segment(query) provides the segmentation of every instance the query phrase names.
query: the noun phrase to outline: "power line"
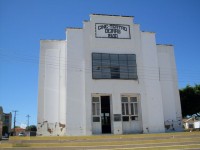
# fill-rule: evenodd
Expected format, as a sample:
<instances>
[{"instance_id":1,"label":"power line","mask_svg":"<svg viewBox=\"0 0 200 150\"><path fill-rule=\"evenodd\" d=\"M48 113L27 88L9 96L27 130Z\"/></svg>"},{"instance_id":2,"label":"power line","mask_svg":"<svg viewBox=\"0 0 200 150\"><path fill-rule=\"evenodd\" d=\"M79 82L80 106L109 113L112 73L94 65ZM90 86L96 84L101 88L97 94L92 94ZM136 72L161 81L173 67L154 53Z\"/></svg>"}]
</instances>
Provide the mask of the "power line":
<instances>
[{"instance_id":1,"label":"power line","mask_svg":"<svg viewBox=\"0 0 200 150\"><path fill-rule=\"evenodd\" d=\"M92 66L90 65L88 65L89 60L80 61L80 59L76 58L72 60L72 59L65 60L65 57L62 56L58 57L59 56L44 55L46 56L41 58L25 55L15 55L15 56L11 54L11 55L2 54L0 50L0 57L7 58L7 59L12 58L11 62L12 61L17 62L15 61L27 63L25 62L40 64L40 65L44 65L45 63L45 66L54 69L56 69L72 71L79 71L79 72L83 71L86 73L91 73L92 71ZM185 82L185 80L188 80L192 82L191 79L184 79L186 78L185 76L194 78L193 80L197 82L199 82L199 75L198 77L199 71L196 69L192 71L191 68L183 69L177 69L176 71L176 67L174 68L163 67L160 69L162 69L160 73L162 76L161 80L170 80L171 82L171 74L168 73L169 69L171 71L173 75L176 75L177 74L179 81L180 82ZM158 67L150 66L137 65L137 70L138 74L143 74L143 75L139 78L146 79L157 79L158 73ZM144 74L143 73L147 71L149 72L146 74ZM82 64L83 62L84 64L84 65Z\"/></svg>"}]
</instances>

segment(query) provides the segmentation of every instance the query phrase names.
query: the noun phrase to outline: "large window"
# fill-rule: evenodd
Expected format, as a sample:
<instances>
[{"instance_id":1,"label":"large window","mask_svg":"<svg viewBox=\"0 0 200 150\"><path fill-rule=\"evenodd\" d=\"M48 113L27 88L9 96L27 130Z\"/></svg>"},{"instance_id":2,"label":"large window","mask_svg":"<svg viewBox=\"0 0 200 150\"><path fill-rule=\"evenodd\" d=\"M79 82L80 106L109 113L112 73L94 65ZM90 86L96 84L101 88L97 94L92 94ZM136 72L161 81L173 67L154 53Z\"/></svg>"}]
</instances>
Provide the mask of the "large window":
<instances>
[{"instance_id":1,"label":"large window","mask_svg":"<svg viewBox=\"0 0 200 150\"><path fill-rule=\"evenodd\" d=\"M93 79L131 79L136 80L137 78L137 72L136 59L136 55L134 54L117 54L99 53L92 53L92 73Z\"/></svg>"},{"instance_id":2,"label":"large window","mask_svg":"<svg viewBox=\"0 0 200 150\"><path fill-rule=\"evenodd\" d=\"M125 121L138 120L138 104L137 97L134 97L124 96L121 98L122 112L122 120Z\"/></svg>"}]
</instances>

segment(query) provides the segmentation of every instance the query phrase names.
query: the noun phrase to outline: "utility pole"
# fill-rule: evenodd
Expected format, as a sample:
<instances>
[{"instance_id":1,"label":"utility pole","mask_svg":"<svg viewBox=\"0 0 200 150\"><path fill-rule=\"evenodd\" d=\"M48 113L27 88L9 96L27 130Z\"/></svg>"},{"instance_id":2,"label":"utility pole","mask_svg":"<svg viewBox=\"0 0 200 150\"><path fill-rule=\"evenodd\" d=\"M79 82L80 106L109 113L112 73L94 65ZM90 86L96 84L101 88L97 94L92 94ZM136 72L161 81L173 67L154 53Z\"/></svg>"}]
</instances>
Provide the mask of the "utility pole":
<instances>
[{"instance_id":1,"label":"utility pole","mask_svg":"<svg viewBox=\"0 0 200 150\"><path fill-rule=\"evenodd\" d=\"M27 127L29 127L29 119L31 116L29 115L25 116L28 118L27 121Z\"/></svg>"},{"instance_id":2,"label":"utility pole","mask_svg":"<svg viewBox=\"0 0 200 150\"><path fill-rule=\"evenodd\" d=\"M15 110L13 111L14 113L14 129L13 133L15 136L15 129L16 117L16 113L19 111Z\"/></svg>"}]
</instances>

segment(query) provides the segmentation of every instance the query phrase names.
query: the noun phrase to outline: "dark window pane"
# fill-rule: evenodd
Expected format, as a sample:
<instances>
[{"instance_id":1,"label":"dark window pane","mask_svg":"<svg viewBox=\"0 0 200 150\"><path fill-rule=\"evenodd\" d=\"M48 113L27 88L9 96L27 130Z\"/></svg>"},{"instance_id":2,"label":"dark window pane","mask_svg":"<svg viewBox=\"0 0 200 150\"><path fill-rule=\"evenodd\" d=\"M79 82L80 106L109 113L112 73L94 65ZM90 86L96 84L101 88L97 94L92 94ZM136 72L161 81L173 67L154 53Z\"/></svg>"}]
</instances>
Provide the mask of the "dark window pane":
<instances>
[{"instance_id":1,"label":"dark window pane","mask_svg":"<svg viewBox=\"0 0 200 150\"><path fill-rule=\"evenodd\" d=\"M123 116L123 121L129 121L129 116Z\"/></svg>"},{"instance_id":2,"label":"dark window pane","mask_svg":"<svg viewBox=\"0 0 200 150\"><path fill-rule=\"evenodd\" d=\"M127 66L127 61L119 61L120 66Z\"/></svg>"},{"instance_id":3,"label":"dark window pane","mask_svg":"<svg viewBox=\"0 0 200 150\"><path fill-rule=\"evenodd\" d=\"M121 121L121 114L114 114L114 121Z\"/></svg>"},{"instance_id":4,"label":"dark window pane","mask_svg":"<svg viewBox=\"0 0 200 150\"><path fill-rule=\"evenodd\" d=\"M104 54L103 52L102 56L102 60L106 60L104 59L109 60L110 59L109 56L109 54Z\"/></svg>"},{"instance_id":5,"label":"dark window pane","mask_svg":"<svg viewBox=\"0 0 200 150\"><path fill-rule=\"evenodd\" d=\"M123 79L128 79L128 73L124 73L120 72L120 78Z\"/></svg>"},{"instance_id":6,"label":"dark window pane","mask_svg":"<svg viewBox=\"0 0 200 150\"><path fill-rule=\"evenodd\" d=\"M92 102L99 102L99 97L92 97Z\"/></svg>"},{"instance_id":7,"label":"dark window pane","mask_svg":"<svg viewBox=\"0 0 200 150\"><path fill-rule=\"evenodd\" d=\"M135 61L128 61L128 66L135 66Z\"/></svg>"},{"instance_id":8,"label":"dark window pane","mask_svg":"<svg viewBox=\"0 0 200 150\"><path fill-rule=\"evenodd\" d=\"M124 102L128 102L128 97L122 97L122 100L120 101Z\"/></svg>"},{"instance_id":9,"label":"dark window pane","mask_svg":"<svg viewBox=\"0 0 200 150\"><path fill-rule=\"evenodd\" d=\"M129 73L131 72L132 73L136 73L136 68L132 66L130 67L129 65L128 69Z\"/></svg>"},{"instance_id":10,"label":"dark window pane","mask_svg":"<svg viewBox=\"0 0 200 150\"><path fill-rule=\"evenodd\" d=\"M129 74L130 72L134 72L134 68L135 69L133 66L129 66L128 69Z\"/></svg>"},{"instance_id":11,"label":"dark window pane","mask_svg":"<svg viewBox=\"0 0 200 150\"><path fill-rule=\"evenodd\" d=\"M102 66L110 67L110 60L102 60Z\"/></svg>"},{"instance_id":12,"label":"dark window pane","mask_svg":"<svg viewBox=\"0 0 200 150\"><path fill-rule=\"evenodd\" d=\"M134 115L134 108L133 103L130 104L131 110L131 115Z\"/></svg>"},{"instance_id":13,"label":"dark window pane","mask_svg":"<svg viewBox=\"0 0 200 150\"><path fill-rule=\"evenodd\" d=\"M94 79L98 79L102 78L101 72L93 72L93 77Z\"/></svg>"},{"instance_id":14,"label":"dark window pane","mask_svg":"<svg viewBox=\"0 0 200 150\"><path fill-rule=\"evenodd\" d=\"M92 115L96 115L95 112L95 103L92 103Z\"/></svg>"},{"instance_id":15,"label":"dark window pane","mask_svg":"<svg viewBox=\"0 0 200 150\"><path fill-rule=\"evenodd\" d=\"M136 116L131 116L131 120L138 120L138 117Z\"/></svg>"},{"instance_id":16,"label":"dark window pane","mask_svg":"<svg viewBox=\"0 0 200 150\"><path fill-rule=\"evenodd\" d=\"M100 117L93 117L93 122L100 122Z\"/></svg>"},{"instance_id":17,"label":"dark window pane","mask_svg":"<svg viewBox=\"0 0 200 150\"><path fill-rule=\"evenodd\" d=\"M111 70L111 77L112 79L116 79L120 78L120 72L119 67L112 67Z\"/></svg>"},{"instance_id":18,"label":"dark window pane","mask_svg":"<svg viewBox=\"0 0 200 150\"><path fill-rule=\"evenodd\" d=\"M118 61L118 54L110 54L110 60Z\"/></svg>"},{"instance_id":19,"label":"dark window pane","mask_svg":"<svg viewBox=\"0 0 200 150\"><path fill-rule=\"evenodd\" d=\"M111 77L110 73L102 72L102 78L105 79L110 79L111 78L110 75Z\"/></svg>"},{"instance_id":20,"label":"dark window pane","mask_svg":"<svg viewBox=\"0 0 200 150\"><path fill-rule=\"evenodd\" d=\"M137 79L137 74L136 59L136 55L132 54L116 54L98 53L93 53L92 56L92 70L93 74L92 74L94 79L133 79Z\"/></svg>"},{"instance_id":21,"label":"dark window pane","mask_svg":"<svg viewBox=\"0 0 200 150\"><path fill-rule=\"evenodd\" d=\"M137 79L137 73L129 73L129 79Z\"/></svg>"},{"instance_id":22,"label":"dark window pane","mask_svg":"<svg viewBox=\"0 0 200 150\"><path fill-rule=\"evenodd\" d=\"M110 73L110 67L102 67L102 72L105 72Z\"/></svg>"},{"instance_id":23,"label":"dark window pane","mask_svg":"<svg viewBox=\"0 0 200 150\"><path fill-rule=\"evenodd\" d=\"M93 53L92 55L93 59L101 59L101 54L99 53Z\"/></svg>"},{"instance_id":24,"label":"dark window pane","mask_svg":"<svg viewBox=\"0 0 200 150\"><path fill-rule=\"evenodd\" d=\"M118 67L112 67L111 70L112 73L120 73L120 68Z\"/></svg>"},{"instance_id":25,"label":"dark window pane","mask_svg":"<svg viewBox=\"0 0 200 150\"><path fill-rule=\"evenodd\" d=\"M94 65L97 66L101 66L101 60L93 60L92 63L93 67Z\"/></svg>"},{"instance_id":26,"label":"dark window pane","mask_svg":"<svg viewBox=\"0 0 200 150\"><path fill-rule=\"evenodd\" d=\"M117 61L111 61L111 65L110 63L111 67L114 66L119 66L119 62Z\"/></svg>"},{"instance_id":27,"label":"dark window pane","mask_svg":"<svg viewBox=\"0 0 200 150\"><path fill-rule=\"evenodd\" d=\"M122 103L122 115L125 115L125 105L126 104Z\"/></svg>"},{"instance_id":28,"label":"dark window pane","mask_svg":"<svg viewBox=\"0 0 200 150\"><path fill-rule=\"evenodd\" d=\"M125 54L119 54L119 60L127 61L127 55Z\"/></svg>"},{"instance_id":29,"label":"dark window pane","mask_svg":"<svg viewBox=\"0 0 200 150\"><path fill-rule=\"evenodd\" d=\"M128 67L126 66L120 66L120 73L128 73Z\"/></svg>"},{"instance_id":30,"label":"dark window pane","mask_svg":"<svg viewBox=\"0 0 200 150\"><path fill-rule=\"evenodd\" d=\"M111 73L111 78L114 79L120 79L120 74L118 73Z\"/></svg>"},{"instance_id":31,"label":"dark window pane","mask_svg":"<svg viewBox=\"0 0 200 150\"><path fill-rule=\"evenodd\" d=\"M101 67L99 66L93 66L93 72L101 72Z\"/></svg>"},{"instance_id":32,"label":"dark window pane","mask_svg":"<svg viewBox=\"0 0 200 150\"><path fill-rule=\"evenodd\" d=\"M135 97L130 97L130 102L137 102L137 98Z\"/></svg>"},{"instance_id":33,"label":"dark window pane","mask_svg":"<svg viewBox=\"0 0 200 150\"><path fill-rule=\"evenodd\" d=\"M136 55L131 54L133 55L129 54L128 56L128 60L134 61L135 59L136 61Z\"/></svg>"},{"instance_id":34,"label":"dark window pane","mask_svg":"<svg viewBox=\"0 0 200 150\"><path fill-rule=\"evenodd\" d=\"M129 115L129 110L128 103L126 103L126 115Z\"/></svg>"}]
</instances>

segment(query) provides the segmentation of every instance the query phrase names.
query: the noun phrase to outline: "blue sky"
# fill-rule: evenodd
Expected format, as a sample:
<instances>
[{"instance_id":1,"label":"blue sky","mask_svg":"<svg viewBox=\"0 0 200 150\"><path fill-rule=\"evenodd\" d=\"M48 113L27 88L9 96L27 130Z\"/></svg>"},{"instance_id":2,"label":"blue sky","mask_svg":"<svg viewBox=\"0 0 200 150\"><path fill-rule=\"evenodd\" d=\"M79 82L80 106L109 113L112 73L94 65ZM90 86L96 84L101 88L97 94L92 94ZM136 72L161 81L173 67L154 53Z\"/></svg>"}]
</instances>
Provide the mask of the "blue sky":
<instances>
[{"instance_id":1,"label":"blue sky","mask_svg":"<svg viewBox=\"0 0 200 150\"><path fill-rule=\"evenodd\" d=\"M175 54L178 73L178 81L179 88L185 87L188 84L192 85L200 83L200 0L115 0L32 0L0 0L0 106L3 106L5 112L10 112L18 109L16 126L27 122L26 115L30 114L30 124L37 124L37 107L38 85L38 69L39 59L40 39L65 39L65 27L82 27L82 20L89 20L89 14L95 13L98 14L110 14L134 16L134 23L140 24L141 30L146 31L151 31L156 32L156 39L158 44L173 44L175 49Z\"/></svg>"}]
</instances>

